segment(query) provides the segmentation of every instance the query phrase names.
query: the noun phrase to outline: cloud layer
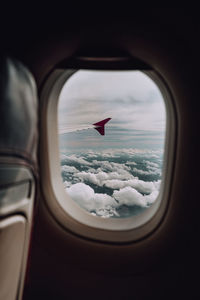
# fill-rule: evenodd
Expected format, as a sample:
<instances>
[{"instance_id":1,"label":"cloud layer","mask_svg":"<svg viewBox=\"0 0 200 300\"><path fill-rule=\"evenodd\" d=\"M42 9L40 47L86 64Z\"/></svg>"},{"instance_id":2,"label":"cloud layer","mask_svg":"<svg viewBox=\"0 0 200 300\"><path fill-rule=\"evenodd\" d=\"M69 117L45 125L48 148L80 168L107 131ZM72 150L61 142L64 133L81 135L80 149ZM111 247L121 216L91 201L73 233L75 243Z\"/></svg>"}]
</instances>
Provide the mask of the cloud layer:
<instances>
[{"instance_id":1,"label":"cloud layer","mask_svg":"<svg viewBox=\"0 0 200 300\"><path fill-rule=\"evenodd\" d=\"M66 191L72 199L78 203L83 208L92 214L104 217L123 217L123 208L130 211L127 216L131 216L137 208L146 209L155 201L158 195L161 181L161 162L162 153L154 151L139 151L135 149L119 153L121 151L107 151L98 152L90 151L82 154L64 155L61 156L61 170ZM135 172L136 167L142 171L140 172ZM140 177L145 177L145 181ZM108 160L104 160L106 156Z\"/></svg>"}]
</instances>

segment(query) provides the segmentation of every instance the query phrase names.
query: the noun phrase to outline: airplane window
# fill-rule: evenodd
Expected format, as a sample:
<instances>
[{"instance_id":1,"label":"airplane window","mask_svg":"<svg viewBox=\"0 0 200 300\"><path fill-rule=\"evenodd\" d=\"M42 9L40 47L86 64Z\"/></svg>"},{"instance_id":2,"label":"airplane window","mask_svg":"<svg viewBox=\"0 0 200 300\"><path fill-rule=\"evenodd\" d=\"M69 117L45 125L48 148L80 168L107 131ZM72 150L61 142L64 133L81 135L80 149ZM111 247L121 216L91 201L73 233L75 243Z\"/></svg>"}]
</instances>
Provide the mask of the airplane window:
<instances>
[{"instance_id":1,"label":"airplane window","mask_svg":"<svg viewBox=\"0 0 200 300\"><path fill-rule=\"evenodd\" d=\"M161 186L166 124L166 111L164 99L157 85L148 75L140 71L108 71L78 70L65 83L59 96L58 109L59 144L61 173L66 193L81 207L93 215L105 218L126 218L141 214L151 206L156 200Z\"/></svg>"}]
</instances>

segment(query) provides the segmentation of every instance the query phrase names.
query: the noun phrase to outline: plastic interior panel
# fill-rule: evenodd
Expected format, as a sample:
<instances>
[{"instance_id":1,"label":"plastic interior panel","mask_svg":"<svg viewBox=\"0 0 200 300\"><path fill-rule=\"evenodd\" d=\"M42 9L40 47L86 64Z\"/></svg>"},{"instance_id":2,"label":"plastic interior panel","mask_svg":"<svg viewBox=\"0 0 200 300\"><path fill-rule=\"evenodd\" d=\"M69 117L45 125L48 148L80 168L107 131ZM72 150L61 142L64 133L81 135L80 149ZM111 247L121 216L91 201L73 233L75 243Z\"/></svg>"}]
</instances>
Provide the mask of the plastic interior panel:
<instances>
[{"instance_id":1,"label":"plastic interior panel","mask_svg":"<svg viewBox=\"0 0 200 300\"><path fill-rule=\"evenodd\" d=\"M26 219L22 216L13 216L0 221L0 271L1 269L0 276L0 300L12 300L16 299L16 296L18 288L21 269L22 262L26 228Z\"/></svg>"}]
</instances>

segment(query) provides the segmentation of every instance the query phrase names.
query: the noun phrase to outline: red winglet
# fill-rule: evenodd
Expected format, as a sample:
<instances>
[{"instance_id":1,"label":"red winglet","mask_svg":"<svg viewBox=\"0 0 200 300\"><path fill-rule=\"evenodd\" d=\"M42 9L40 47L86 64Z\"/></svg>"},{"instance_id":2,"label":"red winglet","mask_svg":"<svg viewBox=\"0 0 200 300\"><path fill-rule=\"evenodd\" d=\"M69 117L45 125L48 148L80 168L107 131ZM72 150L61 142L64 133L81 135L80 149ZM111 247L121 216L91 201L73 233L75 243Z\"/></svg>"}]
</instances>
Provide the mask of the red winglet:
<instances>
[{"instance_id":1,"label":"red winglet","mask_svg":"<svg viewBox=\"0 0 200 300\"><path fill-rule=\"evenodd\" d=\"M101 135L105 135L105 128L104 127L106 123L110 120L112 119L110 118L106 118L108 119L105 119L96 123L92 124L98 127L93 128L96 129Z\"/></svg>"}]
</instances>

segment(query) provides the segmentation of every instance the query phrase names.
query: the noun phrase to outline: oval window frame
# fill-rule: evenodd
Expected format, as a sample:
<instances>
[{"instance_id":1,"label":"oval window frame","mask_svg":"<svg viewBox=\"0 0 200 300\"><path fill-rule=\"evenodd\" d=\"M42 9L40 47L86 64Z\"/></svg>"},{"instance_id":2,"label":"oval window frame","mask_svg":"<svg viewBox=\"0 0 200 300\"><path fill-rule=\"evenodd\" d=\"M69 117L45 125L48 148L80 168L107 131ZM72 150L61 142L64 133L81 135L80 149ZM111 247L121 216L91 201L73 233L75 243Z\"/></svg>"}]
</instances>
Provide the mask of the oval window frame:
<instances>
[{"instance_id":1,"label":"oval window frame","mask_svg":"<svg viewBox=\"0 0 200 300\"><path fill-rule=\"evenodd\" d=\"M171 93L169 89L161 76L158 72L148 70L143 72L153 80L160 90L165 101L166 113L166 130L162 181L160 191L157 199L153 205L140 215L121 219L110 218L106 219L94 216L83 209L70 198L65 191L61 175L60 169L59 148L57 123L57 105L60 92L64 84L67 80L78 69L68 69L67 71L63 69L55 69L48 77L43 86L41 94L42 107L41 112L41 141L40 156L43 161L42 180L42 185L44 194L45 202L58 223L67 230L80 236L94 240L120 243L136 241L146 236L156 228L163 218L167 208L170 190L175 153L176 121L176 113Z\"/></svg>"}]
</instances>

